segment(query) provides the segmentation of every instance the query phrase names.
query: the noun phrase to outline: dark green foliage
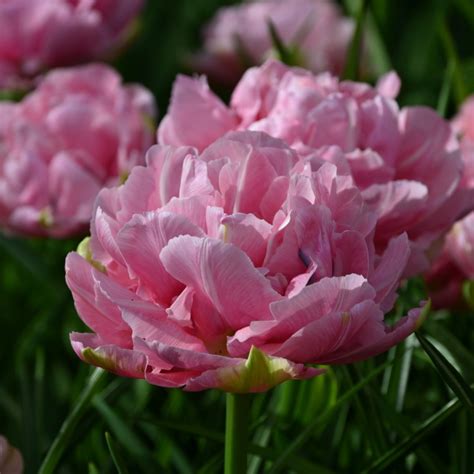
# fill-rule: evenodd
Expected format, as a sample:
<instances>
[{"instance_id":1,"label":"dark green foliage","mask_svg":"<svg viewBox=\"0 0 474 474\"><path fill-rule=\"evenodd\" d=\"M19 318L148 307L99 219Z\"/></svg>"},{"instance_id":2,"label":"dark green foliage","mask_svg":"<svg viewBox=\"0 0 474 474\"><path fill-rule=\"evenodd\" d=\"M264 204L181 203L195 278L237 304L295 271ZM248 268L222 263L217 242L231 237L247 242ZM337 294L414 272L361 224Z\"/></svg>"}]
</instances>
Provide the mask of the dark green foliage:
<instances>
[{"instance_id":1,"label":"dark green foliage","mask_svg":"<svg viewBox=\"0 0 474 474\"><path fill-rule=\"evenodd\" d=\"M0 375L0 430L24 455L27 474L37 473L54 441L59 447L46 461L46 471L60 474L133 472L138 473L222 473L225 411L225 396L220 392L189 393L152 387L141 381L125 380L106 374L90 389L91 369L78 360L69 345L68 332L85 329L75 312L63 275L64 257L80 241L25 240L0 237L0 359L3 365ZM421 337L429 358L414 337L388 353L350 368L334 367L326 375L304 383L289 382L268 393L256 395L252 401L249 472L345 473L367 472L456 474L473 471L474 422L472 412L461 403L471 400L474 377L474 314L471 310L464 313L431 313L423 328L430 338ZM436 0L404 1L372 0L365 14L377 48L376 70L382 72L395 67L402 79L401 104L429 104L450 117L465 94L474 92L474 8L470 0ZM176 73L186 72L185 57L199 47L200 28L219 6L235 2L220 0L148 0L135 41L114 64L128 81L142 82L154 92L163 117ZM394 312L400 315L426 296L420 280L408 283ZM347 11L359 12L360 2L346 1ZM472 304L472 288L465 286L466 299ZM355 62L350 65L352 76L357 69Z\"/></svg>"}]
</instances>

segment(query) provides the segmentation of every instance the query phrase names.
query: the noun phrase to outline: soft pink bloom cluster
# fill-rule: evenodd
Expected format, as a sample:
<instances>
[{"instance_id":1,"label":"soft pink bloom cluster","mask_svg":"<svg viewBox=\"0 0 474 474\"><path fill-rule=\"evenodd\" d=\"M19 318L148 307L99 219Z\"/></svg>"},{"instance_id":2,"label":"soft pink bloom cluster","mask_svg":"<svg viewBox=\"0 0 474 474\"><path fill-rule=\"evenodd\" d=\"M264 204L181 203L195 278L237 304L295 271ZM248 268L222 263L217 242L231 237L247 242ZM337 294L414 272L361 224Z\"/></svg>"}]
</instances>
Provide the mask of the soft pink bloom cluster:
<instances>
[{"instance_id":1,"label":"soft pink bloom cluster","mask_svg":"<svg viewBox=\"0 0 474 474\"><path fill-rule=\"evenodd\" d=\"M442 253L427 275L427 280L432 292L433 303L438 307L447 307L462 304L461 291L463 281L467 279L474 280L474 212L472 212L456 223L446 237ZM464 167L462 184L469 192L467 210L471 211L474 207L474 95L465 101L459 113L452 122L452 127L460 139L460 145Z\"/></svg>"},{"instance_id":2,"label":"soft pink bloom cluster","mask_svg":"<svg viewBox=\"0 0 474 474\"><path fill-rule=\"evenodd\" d=\"M193 58L192 63L194 69L205 74L219 82L233 84L237 82L247 67L262 64L272 53L272 42L268 21L272 22L278 34L286 46L294 50L295 58L299 64L315 72L330 71L338 75L342 72L348 47L353 34L354 24L350 18L342 16L337 4L331 0L260 0L220 9L213 20L205 29L203 50Z\"/></svg>"},{"instance_id":3,"label":"soft pink bloom cluster","mask_svg":"<svg viewBox=\"0 0 474 474\"><path fill-rule=\"evenodd\" d=\"M465 205L465 194L459 189L463 168L458 145L449 124L428 107L407 107L400 109L394 99L398 93L400 82L396 74L391 73L381 78L375 89L364 83L341 81L327 73L316 75L302 69L289 67L271 59L261 67L248 70L235 89L229 107L210 91L205 79L180 76L176 81L169 111L159 127L158 136L159 143L173 145L192 145L201 150L229 130L247 130L263 131L282 139L304 156L326 146L337 146L345 153L338 166L343 170L348 168L369 207L377 214L375 245L380 252L386 248L392 236L407 232L413 250L407 274L415 274L429 267L427 255L432 245L459 217Z\"/></svg>"},{"instance_id":4,"label":"soft pink bloom cluster","mask_svg":"<svg viewBox=\"0 0 474 474\"><path fill-rule=\"evenodd\" d=\"M126 33L127 27L143 5L143 0L0 0L0 88L12 88L21 87L28 83L29 79L46 69L53 67L69 65L102 58L118 46Z\"/></svg>"},{"instance_id":5,"label":"soft pink bloom cluster","mask_svg":"<svg viewBox=\"0 0 474 474\"><path fill-rule=\"evenodd\" d=\"M0 435L0 474L22 474L23 470L23 460L18 450L13 447L9 445L8 441L5 437Z\"/></svg>"},{"instance_id":6,"label":"soft pink bloom cluster","mask_svg":"<svg viewBox=\"0 0 474 474\"><path fill-rule=\"evenodd\" d=\"M85 361L121 375L140 378L162 387L182 387L192 391L214 388L237 392L263 391L287 379L309 378L321 372L304 364L330 364L354 362L381 353L409 335L421 321L422 309L414 309L390 328L384 322L384 314L392 308L398 285L411 252L406 233L389 239L383 253L376 251L373 238L377 217L365 203L351 176L339 172L335 164L344 160L344 152L337 146L322 147L302 157L280 140L260 132L232 132L199 150L191 147L153 146L147 156L147 167L135 167L124 185L100 191L91 225L91 238L80 245L77 253L69 254L66 264L67 283L72 292L78 313L94 334L72 333L71 340L77 355ZM197 135L213 122L204 122L201 130L200 110L190 108L187 115L198 128Z\"/></svg>"},{"instance_id":7,"label":"soft pink bloom cluster","mask_svg":"<svg viewBox=\"0 0 474 474\"><path fill-rule=\"evenodd\" d=\"M94 64L86 66L54 71L46 75L37 90L27 96L19 103L1 102L0 107L0 225L13 232L29 235L63 237L85 230L90 220L94 200L101 187L118 183L119 177L124 177L135 164L144 162L144 153L153 142L153 132L149 122L155 113L154 99L147 90L138 85L122 86L120 77L106 65Z\"/></svg>"}]
</instances>

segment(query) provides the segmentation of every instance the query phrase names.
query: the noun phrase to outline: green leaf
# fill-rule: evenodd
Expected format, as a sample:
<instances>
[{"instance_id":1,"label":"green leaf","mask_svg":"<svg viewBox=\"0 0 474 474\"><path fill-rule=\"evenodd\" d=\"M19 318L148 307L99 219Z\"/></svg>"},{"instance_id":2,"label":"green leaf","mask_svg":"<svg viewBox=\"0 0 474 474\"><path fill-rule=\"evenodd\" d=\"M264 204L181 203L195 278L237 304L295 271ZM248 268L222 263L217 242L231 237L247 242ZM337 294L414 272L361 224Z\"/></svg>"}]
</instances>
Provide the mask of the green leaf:
<instances>
[{"instance_id":1,"label":"green leaf","mask_svg":"<svg viewBox=\"0 0 474 474\"><path fill-rule=\"evenodd\" d=\"M413 336L410 336L407 340L392 348L389 353L389 360L394 360L394 364L392 366L388 367L384 375L384 381L382 390L393 407L400 412L402 409L408 385L408 380L411 367L413 348Z\"/></svg>"},{"instance_id":2,"label":"green leaf","mask_svg":"<svg viewBox=\"0 0 474 474\"><path fill-rule=\"evenodd\" d=\"M383 421L383 414L379 412L378 408L375 404L372 395L368 389L369 385L368 383L360 390L364 393L354 395L356 416L362 429L365 433L373 452L377 455L381 455L388 447L388 440L387 435ZM356 365L343 366L346 377L352 386L356 385L357 381L362 379Z\"/></svg>"},{"instance_id":3,"label":"green leaf","mask_svg":"<svg viewBox=\"0 0 474 474\"><path fill-rule=\"evenodd\" d=\"M100 474L100 473L96 466L92 462L88 464L88 474Z\"/></svg>"},{"instance_id":4,"label":"green leaf","mask_svg":"<svg viewBox=\"0 0 474 474\"><path fill-rule=\"evenodd\" d=\"M445 72L442 87L438 98L437 109L438 114L445 118L446 112L453 83L455 68L456 70L456 62L451 58L448 63Z\"/></svg>"},{"instance_id":5,"label":"green leaf","mask_svg":"<svg viewBox=\"0 0 474 474\"><path fill-rule=\"evenodd\" d=\"M368 469L364 470L362 474L374 474L382 472L387 472L393 465L412 451L437 428L452 415L458 411L462 406L458 399L453 399L434 415L427 420L415 431L400 442L374 462Z\"/></svg>"},{"instance_id":6,"label":"green leaf","mask_svg":"<svg viewBox=\"0 0 474 474\"><path fill-rule=\"evenodd\" d=\"M440 22L438 28L438 32L447 58L449 62L454 64L453 81L454 93L458 107L462 103L467 95L467 89L459 58L453 38L444 18Z\"/></svg>"},{"instance_id":7,"label":"green leaf","mask_svg":"<svg viewBox=\"0 0 474 474\"><path fill-rule=\"evenodd\" d=\"M93 401L94 406L107 423L114 435L127 450L135 456L142 459L148 456L148 451L145 445L130 427L130 424L121 418L104 400L99 397L95 397Z\"/></svg>"},{"instance_id":8,"label":"green leaf","mask_svg":"<svg viewBox=\"0 0 474 474\"><path fill-rule=\"evenodd\" d=\"M432 337L448 351L460 367L462 373L470 379L474 378L474 356L472 352L463 345L461 341L449 331L447 327L431 319L425 328L428 333Z\"/></svg>"},{"instance_id":9,"label":"green leaf","mask_svg":"<svg viewBox=\"0 0 474 474\"><path fill-rule=\"evenodd\" d=\"M467 280L463 283L462 290L464 298L468 305L471 309L474 309L474 281L472 280Z\"/></svg>"},{"instance_id":10,"label":"green leaf","mask_svg":"<svg viewBox=\"0 0 474 474\"><path fill-rule=\"evenodd\" d=\"M97 368L92 374L87 384L73 408L71 412L62 425L59 432L51 446L37 474L49 474L56 472L55 469L74 432L76 427L87 409L92 398L99 388L107 373L101 369Z\"/></svg>"},{"instance_id":11,"label":"green leaf","mask_svg":"<svg viewBox=\"0 0 474 474\"><path fill-rule=\"evenodd\" d=\"M332 407L319 417L315 417L288 446L278 457L268 474L274 474L281 471L286 465L290 463L290 459L294 454L309 438L319 424L324 424L334 415L338 408L345 404L350 400L367 384L383 371L392 362L388 362L383 364L371 372L370 374L353 386L336 401Z\"/></svg>"},{"instance_id":12,"label":"green leaf","mask_svg":"<svg viewBox=\"0 0 474 474\"><path fill-rule=\"evenodd\" d=\"M472 411L474 411L474 392L468 384L459 373L430 341L422 335L418 333L415 333L422 347L432 361L444 381L454 392L465 406Z\"/></svg>"},{"instance_id":13,"label":"green leaf","mask_svg":"<svg viewBox=\"0 0 474 474\"><path fill-rule=\"evenodd\" d=\"M274 50L278 59L282 62L290 66L302 65L302 62L297 47L292 47L285 45L276 28L274 24L271 20L267 20L268 28Z\"/></svg>"},{"instance_id":14,"label":"green leaf","mask_svg":"<svg viewBox=\"0 0 474 474\"><path fill-rule=\"evenodd\" d=\"M113 439L107 431L105 435L106 442L113 461L118 473L119 474L128 474L128 471L123 460Z\"/></svg>"},{"instance_id":15,"label":"green leaf","mask_svg":"<svg viewBox=\"0 0 474 474\"><path fill-rule=\"evenodd\" d=\"M0 234L0 246L8 253L28 271L42 284L53 287L55 282L52 279L51 272L48 264L28 246L26 241L22 240L17 240L12 238L8 238Z\"/></svg>"},{"instance_id":16,"label":"green leaf","mask_svg":"<svg viewBox=\"0 0 474 474\"><path fill-rule=\"evenodd\" d=\"M392 435L396 435L400 437L405 437L410 436L413 430L410 421L402 414L396 411L386 398L378 393L374 393L372 394L383 413L384 421L389 427L392 432ZM448 471L435 452L426 448L423 445L416 448L415 453L419 461L425 472L432 474L442 474Z\"/></svg>"},{"instance_id":17,"label":"green leaf","mask_svg":"<svg viewBox=\"0 0 474 474\"><path fill-rule=\"evenodd\" d=\"M454 0L454 2L453 2L458 8L466 19L468 19L471 24L471 26L474 26L474 5L471 0Z\"/></svg>"},{"instance_id":18,"label":"green leaf","mask_svg":"<svg viewBox=\"0 0 474 474\"><path fill-rule=\"evenodd\" d=\"M362 39L366 16L369 4L369 0L362 0L356 17L356 25L347 56L343 76L343 78L349 80L357 80L359 77L359 66L361 54Z\"/></svg>"}]
</instances>

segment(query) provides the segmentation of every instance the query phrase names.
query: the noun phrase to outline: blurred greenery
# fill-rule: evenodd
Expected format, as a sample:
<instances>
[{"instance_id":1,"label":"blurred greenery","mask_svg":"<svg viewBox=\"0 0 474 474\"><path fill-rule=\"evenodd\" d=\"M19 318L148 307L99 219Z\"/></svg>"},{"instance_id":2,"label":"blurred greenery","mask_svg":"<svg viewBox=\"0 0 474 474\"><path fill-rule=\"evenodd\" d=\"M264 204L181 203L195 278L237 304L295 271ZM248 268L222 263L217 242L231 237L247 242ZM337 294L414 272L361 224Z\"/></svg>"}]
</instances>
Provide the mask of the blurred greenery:
<instances>
[{"instance_id":1,"label":"blurred greenery","mask_svg":"<svg viewBox=\"0 0 474 474\"><path fill-rule=\"evenodd\" d=\"M89 395L79 414L72 411L88 389L91 369L79 361L70 348L68 332L85 329L74 310L64 279L64 256L81 241L22 240L0 236L0 356L4 366L0 374L0 430L24 454L27 474L36 473L65 420L73 415L78 417L49 472L62 474L131 472L214 473L223 471L224 394L214 391L194 393L163 389L105 374L99 388ZM465 473L474 471L474 415L458 401L414 337L384 355L349 368L335 367L325 375L303 383L288 382L254 398L251 414L251 436L249 472L352 473L358 472L417 473ZM379 73L394 67L402 78L401 104L427 104L452 115L465 95L474 91L474 7L471 0L372 0L366 16L375 51L376 69ZM155 93L162 116L166 111L174 76L186 71L185 58L199 47L201 27L220 6L236 2L217 0L148 0L134 41L114 63L127 81L141 82ZM445 311L432 313L422 328L431 345L468 384L474 383L474 329L472 309L451 314ZM395 313L401 314L425 297L423 284L418 281L405 285ZM340 2L348 13L360 11L360 1Z\"/></svg>"}]
</instances>

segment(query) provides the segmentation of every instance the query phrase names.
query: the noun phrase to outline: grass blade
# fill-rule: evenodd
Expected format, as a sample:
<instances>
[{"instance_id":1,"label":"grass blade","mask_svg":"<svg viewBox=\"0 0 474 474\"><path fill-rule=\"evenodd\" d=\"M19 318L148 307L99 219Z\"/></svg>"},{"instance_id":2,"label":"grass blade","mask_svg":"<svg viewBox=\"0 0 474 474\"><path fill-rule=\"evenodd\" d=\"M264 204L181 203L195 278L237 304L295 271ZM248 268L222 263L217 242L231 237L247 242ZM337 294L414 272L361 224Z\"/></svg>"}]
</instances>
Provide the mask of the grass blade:
<instances>
[{"instance_id":1,"label":"grass blade","mask_svg":"<svg viewBox=\"0 0 474 474\"><path fill-rule=\"evenodd\" d=\"M438 99L437 108L438 114L445 118L446 113L453 82L456 65L455 61L451 58L449 61L445 71L443 82Z\"/></svg>"},{"instance_id":2,"label":"grass blade","mask_svg":"<svg viewBox=\"0 0 474 474\"><path fill-rule=\"evenodd\" d=\"M416 431L396 445L377 460L366 470L361 474L373 474L381 472L385 472L403 457L407 455L437 428L452 415L458 411L462 406L458 399L453 399L434 415L424 422Z\"/></svg>"},{"instance_id":3,"label":"grass blade","mask_svg":"<svg viewBox=\"0 0 474 474\"><path fill-rule=\"evenodd\" d=\"M389 362L380 366L355 385L339 398L329 410L324 413L321 417L317 417L310 423L306 427L284 451L278 458L268 473L269 474L275 474L283 469L289 461L290 457L302 446L319 424L323 424L332 417L336 410L350 400L367 384L383 371L391 362Z\"/></svg>"},{"instance_id":4,"label":"grass blade","mask_svg":"<svg viewBox=\"0 0 474 474\"><path fill-rule=\"evenodd\" d=\"M378 456L385 452L388 446L388 441L383 422L383 417L376 406L367 385L360 391L364 393L357 393L354 397L355 412L361 426L367 437L372 451ZM357 381L361 379L360 374L355 365L351 365L343 368L345 375L351 386L356 385ZM370 416L369 413L374 414L374 416Z\"/></svg>"},{"instance_id":5,"label":"grass blade","mask_svg":"<svg viewBox=\"0 0 474 474\"><path fill-rule=\"evenodd\" d=\"M297 65L297 55L294 50L285 44L279 34L274 24L271 20L268 20L268 28L269 34L271 38L273 48L277 54L278 59L282 62L290 66Z\"/></svg>"},{"instance_id":6,"label":"grass blade","mask_svg":"<svg viewBox=\"0 0 474 474\"><path fill-rule=\"evenodd\" d=\"M54 283L51 278L51 272L49 266L42 260L40 256L36 254L30 249L25 241L9 238L6 237L0 234L0 246L9 254L34 277L43 284L53 287Z\"/></svg>"},{"instance_id":7,"label":"grass blade","mask_svg":"<svg viewBox=\"0 0 474 474\"><path fill-rule=\"evenodd\" d=\"M396 408L397 411L401 412L402 410L405 398L411 366L413 350L413 336L410 336L408 339L394 348L389 353L389 359L395 359L394 364L387 369L384 380L384 385L383 390L392 406Z\"/></svg>"},{"instance_id":8,"label":"grass blade","mask_svg":"<svg viewBox=\"0 0 474 474\"><path fill-rule=\"evenodd\" d=\"M117 470L118 474L128 474L128 471L115 443L115 442L111 436L107 431L105 435L106 442L114 464Z\"/></svg>"},{"instance_id":9,"label":"grass blade","mask_svg":"<svg viewBox=\"0 0 474 474\"><path fill-rule=\"evenodd\" d=\"M103 400L99 397L95 397L93 401L94 406L106 422L115 436L123 446L125 446L130 453L139 458L147 457L148 453L147 448L126 422L120 418L116 412Z\"/></svg>"},{"instance_id":10,"label":"grass blade","mask_svg":"<svg viewBox=\"0 0 474 474\"><path fill-rule=\"evenodd\" d=\"M474 356L470 350L468 350L466 346L462 344L460 340L450 332L446 326L431 320L425 327L425 329L431 337L432 337L448 351L459 365L461 368L461 372L470 379L474 377Z\"/></svg>"},{"instance_id":11,"label":"grass blade","mask_svg":"<svg viewBox=\"0 0 474 474\"><path fill-rule=\"evenodd\" d=\"M344 69L343 78L349 80L357 80L359 77L359 66L361 53L362 39L366 16L369 4L369 0L362 0L357 14L356 25L346 59L346 63Z\"/></svg>"},{"instance_id":12,"label":"grass blade","mask_svg":"<svg viewBox=\"0 0 474 474\"><path fill-rule=\"evenodd\" d=\"M474 392L468 384L454 367L447 360L431 342L421 334L417 333L416 335L423 349L430 358L444 381L453 391L465 406L472 411L474 411Z\"/></svg>"},{"instance_id":13,"label":"grass blade","mask_svg":"<svg viewBox=\"0 0 474 474\"><path fill-rule=\"evenodd\" d=\"M59 432L51 446L37 474L49 474L56 472L55 469L78 423L82 417L92 398L97 391L106 374L104 370L97 368L92 374L85 388L73 409L62 425Z\"/></svg>"},{"instance_id":14,"label":"grass blade","mask_svg":"<svg viewBox=\"0 0 474 474\"><path fill-rule=\"evenodd\" d=\"M460 63L459 57L456 49L455 44L446 22L442 20L439 25L438 29L440 38L444 48L446 56L449 62L454 64L453 80L454 94L456 99L457 105L461 104L467 95L467 90Z\"/></svg>"},{"instance_id":15,"label":"grass blade","mask_svg":"<svg viewBox=\"0 0 474 474\"><path fill-rule=\"evenodd\" d=\"M372 393L384 415L384 422L388 424L392 432L401 439L411 435L412 431L412 423L403 414L396 411L389 401L378 393ZM436 453L422 445L414 450L420 464L425 472L432 474L442 474L447 472L447 468L443 463Z\"/></svg>"}]
</instances>

